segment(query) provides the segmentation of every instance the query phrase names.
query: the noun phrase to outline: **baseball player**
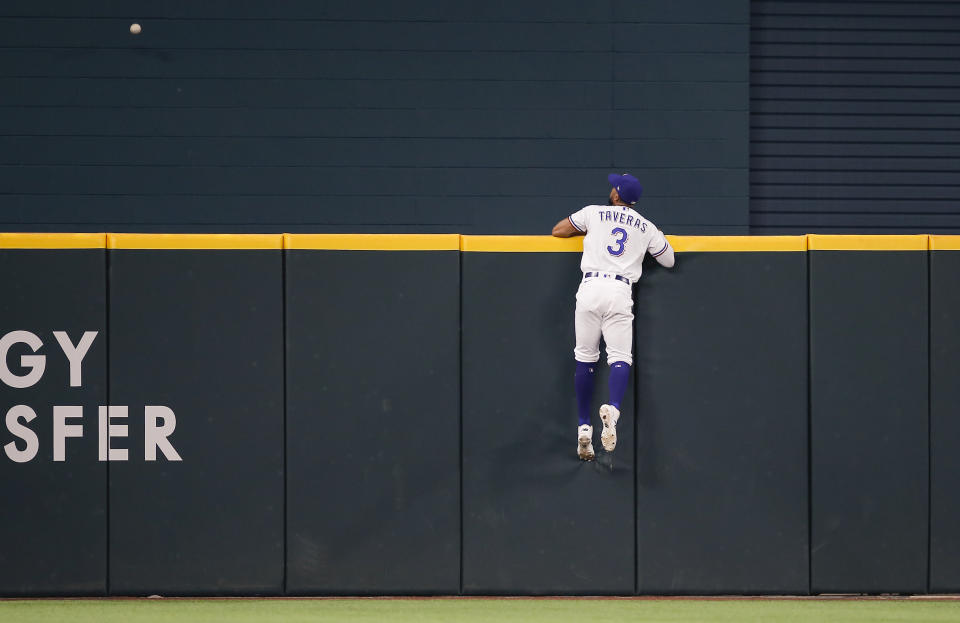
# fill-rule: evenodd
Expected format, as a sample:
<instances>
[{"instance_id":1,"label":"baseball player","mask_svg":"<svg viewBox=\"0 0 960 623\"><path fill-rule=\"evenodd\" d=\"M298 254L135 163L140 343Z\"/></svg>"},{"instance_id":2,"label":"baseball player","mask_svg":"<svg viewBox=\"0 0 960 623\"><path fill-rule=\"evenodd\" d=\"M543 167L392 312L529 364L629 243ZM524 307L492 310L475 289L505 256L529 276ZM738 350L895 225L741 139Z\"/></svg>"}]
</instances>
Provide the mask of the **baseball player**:
<instances>
[{"instance_id":1,"label":"baseball player","mask_svg":"<svg viewBox=\"0 0 960 623\"><path fill-rule=\"evenodd\" d=\"M600 407L599 412L603 427L601 441L605 450L614 451L617 442L616 425L620 415L620 406L628 383L632 361L633 298L632 285L640 278L645 254L649 253L663 266L669 268L675 264L674 251L659 229L632 208L641 195L642 187L636 178L628 174L612 174L607 177L611 187L608 206L589 205L557 223L551 235L563 238L585 234L581 267L583 277L576 296L575 328L576 342L574 353L576 362L575 383L579 418L578 437L578 453L580 460L594 460L590 407L593 395L596 365L599 359L599 344L601 335L606 343L607 361L611 368L609 382L609 402Z\"/></svg>"}]
</instances>

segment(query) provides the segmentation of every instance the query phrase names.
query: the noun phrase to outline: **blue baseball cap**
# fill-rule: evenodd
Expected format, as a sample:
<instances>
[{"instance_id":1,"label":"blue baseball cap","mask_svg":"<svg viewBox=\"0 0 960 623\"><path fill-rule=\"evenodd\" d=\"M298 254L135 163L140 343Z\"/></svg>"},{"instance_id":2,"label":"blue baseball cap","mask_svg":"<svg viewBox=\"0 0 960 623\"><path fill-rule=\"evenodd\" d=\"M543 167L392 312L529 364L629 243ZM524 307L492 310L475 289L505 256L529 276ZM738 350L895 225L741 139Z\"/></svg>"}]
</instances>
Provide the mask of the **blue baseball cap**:
<instances>
[{"instance_id":1,"label":"blue baseball cap","mask_svg":"<svg viewBox=\"0 0 960 623\"><path fill-rule=\"evenodd\" d=\"M611 186L616 189L621 199L628 204L634 204L640 197L642 193L642 188L638 179L631 175L625 173L623 174L608 174L608 180Z\"/></svg>"}]
</instances>

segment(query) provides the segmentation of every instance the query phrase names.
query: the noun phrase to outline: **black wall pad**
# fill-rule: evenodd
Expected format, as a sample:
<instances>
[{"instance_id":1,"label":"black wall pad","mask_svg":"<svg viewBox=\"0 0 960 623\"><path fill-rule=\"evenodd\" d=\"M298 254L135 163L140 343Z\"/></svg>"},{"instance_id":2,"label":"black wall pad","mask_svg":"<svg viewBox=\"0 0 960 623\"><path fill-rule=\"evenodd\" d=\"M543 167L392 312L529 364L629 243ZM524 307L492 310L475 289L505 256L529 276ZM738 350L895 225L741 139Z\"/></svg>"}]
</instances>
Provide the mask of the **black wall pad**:
<instances>
[{"instance_id":1,"label":"black wall pad","mask_svg":"<svg viewBox=\"0 0 960 623\"><path fill-rule=\"evenodd\" d=\"M283 372L282 259L281 250L110 250L110 299L111 403L129 406L129 439L114 440L113 447L129 448L129 461L110 463L110 592L114 594L179 594L216 595L280 594L283 580ZM176 414L176 428L169 440L183 461L169 461L158 451L156 462L144 461L144 405L165 405Z\"/></svg>"},{"instance_id":2,"label":"black wall pad","mask_svg":"<svg viewBox=\"0 0 960 623\"><path fill-rule=\"evenodd\" d=\"M960 497L957 493L960 489L960 420L957 416L960 393L960 290L960 249L937 250L934 236L930 260L930 336L931 342L930 401L930 592L960 592Z\"/></svg>"},{"instance_id":3,"label":"black wall pad","mask_svg":"<svg viewBox=\"0 0 960 623\"><path fill-rule=\"evenodd\" d=\"M804 594L808 593L807 362L806 254L798 251L688 252L678 254L676 266L668 271L651 262L639 285L637 322L639 407L637 494L638 589L641 594Z\"/></svg>"},{"instance_id":4,"label":"black wall pad","mask_svg":"<svg viewBox=\"0 0 960 623\"><path fill-rule=\"evenodd\" d=\"M287 591L292 594L456 594L459 590L460 541L459 488L459 252L455 251L359 251L287 250L287 258L287 524Z\"/></svg>"},{"instance_id":5,"label":"black wall pad","mask_svg":"<svg viewBox=\"0 0 960 623\"><path fill-rule=\"evenodd\" d=\"M856 592L871 593L891 592L920 593L927 591L928 531L928 338L927 255L925 251L810 250L811 445L812 589L814 593Z\"/></svg>"},{"instance_id":6,"label":"black wall pad","mask_svg":"<svg viewBox=\"0 0 960 623\"><path fill-rule=\"evenodd\" d=\"M599 438L602 426L595 411L607 395L607 367L602 353L593 414L595 462L585 463L577 458L577 420L574 387L574 305L580 274L578 253L503 253L467 252L463 254L463 591L469 594L631 594L634 589L634 521L633 390L628 391L618 428L619 442L613 455L603 451Z\"/></svg>"},{"instance_id":7,"label":"black wall pad","mask_svg":"<svg viewBox=\"0 0 960 623\"><path fill-rule=\"evenodd\" d=\"M36 434L37 455L16 454L23 462L16 462L0 449L0 490L3 494L0 528L5 537L0 549L0 596L102 595L106 592L107 524L107 465L98 461L98 406L106 403L107 394L106 273L103 234L98 235L101 249L0 249L0 279L4 285L0 303L0 338L14 331L29 331L43 343L36 354L45 356L45 369L40 380L30 387L16 388L0 382L0 412L4 415L17 404L31 408L36 417L31 422L18 421ZM82 438L64 438L62 461L54 461L53 406L82 406L82 418L65 418L67 426L82 426ZM86 331L98 332L80 366L80 387L70 387L70 365L53 332L66 331L70 343L77 346ZM5 358L9 371L16 376L26 376L31 370L20 365L22 356L34 355L30 346L13 343ZM17 452L29 449L25 441L0 424L0 447L12 442Z\"/></svg>"}]
</instances>

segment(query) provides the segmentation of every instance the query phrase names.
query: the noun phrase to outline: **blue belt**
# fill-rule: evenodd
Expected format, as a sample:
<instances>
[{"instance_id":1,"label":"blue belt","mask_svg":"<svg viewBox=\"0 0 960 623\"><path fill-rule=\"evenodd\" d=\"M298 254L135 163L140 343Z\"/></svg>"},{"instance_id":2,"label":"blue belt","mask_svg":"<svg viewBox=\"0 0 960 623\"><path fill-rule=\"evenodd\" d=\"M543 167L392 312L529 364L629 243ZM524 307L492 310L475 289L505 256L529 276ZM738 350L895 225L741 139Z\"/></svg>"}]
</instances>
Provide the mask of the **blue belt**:
<instances>
[{"instance_id":1,"label":"blue belt","mask_svg":"<svg viewBox=\"0 0 960 623\"><path fill-rule=\"evenodd\" d=\"M612 277L629 285L630 285L629 279L620 275L609 274L605 274L598 272L588 272L584 274L584 279L588 278L597 277Z\"/></svg>"}]
</instances>

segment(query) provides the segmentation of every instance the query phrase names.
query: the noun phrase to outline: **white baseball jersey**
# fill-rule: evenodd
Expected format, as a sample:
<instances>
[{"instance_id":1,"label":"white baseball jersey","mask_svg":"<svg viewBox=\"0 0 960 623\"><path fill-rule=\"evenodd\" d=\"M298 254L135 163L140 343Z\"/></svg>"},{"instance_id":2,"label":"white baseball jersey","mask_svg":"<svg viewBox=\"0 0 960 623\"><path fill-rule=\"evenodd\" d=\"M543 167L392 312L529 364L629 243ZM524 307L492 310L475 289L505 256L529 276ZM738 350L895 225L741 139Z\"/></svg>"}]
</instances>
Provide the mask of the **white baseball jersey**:
<instances>
[{"instance_id":1,"label":"white baseball jersey","mask_svg":"<svg viewBox=\"0 0 960 623\"><path fill-rule=\"evenodd\" d=\"M591 272L615 273L629 279L632 285L641 277L643 256L648 252L655 258L665 252L669 246L662 232L651 222L628 206L611 206L589 205L569 216L570 223L578 230L585 233L581 269L584 273Z\"/></svg>"}]
</instances>

